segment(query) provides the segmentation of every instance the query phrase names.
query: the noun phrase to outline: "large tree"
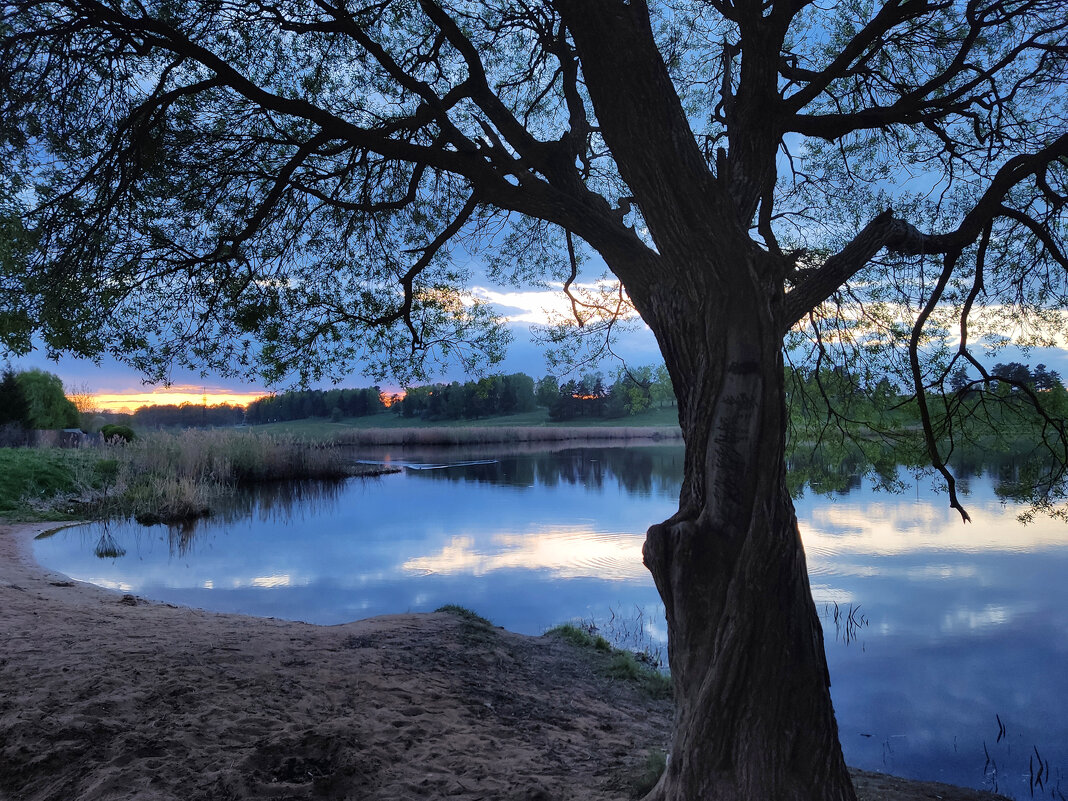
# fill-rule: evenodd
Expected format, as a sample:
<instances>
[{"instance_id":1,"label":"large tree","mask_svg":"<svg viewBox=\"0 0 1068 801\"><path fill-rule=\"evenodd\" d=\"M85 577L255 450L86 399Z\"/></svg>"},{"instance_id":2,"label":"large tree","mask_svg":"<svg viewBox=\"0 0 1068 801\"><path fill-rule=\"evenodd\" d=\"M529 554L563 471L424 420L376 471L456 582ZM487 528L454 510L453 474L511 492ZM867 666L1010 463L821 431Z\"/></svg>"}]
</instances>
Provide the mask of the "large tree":
<instances>
[{"instance_id":1,"label":"large tree","mask_svg":"<svg viewBox=\"0 0 1068 801\"><path fill-rule=\"evenodd\" d=\"M78 427L80 418L76 405L66 397L61 379L54 374L41 370L33 369L15 374L15 379L27 407L25 422L30 428L47 430Z\"/></svg>"},{"instance_id":2,"label":"large tree","mask_svg":"<svg viewBox=\"0 0 1068 801\"><path fill-rule=\"evenodd\" d=\"M932 407L927 396L963 358L989 382L969 346L977 336L1008 332L1037 343L1062 331L1067 282L1064 237L1068 139L1065 104L1066 20L1061 0L849 0L826 5L803 0L205 0L9 0L0 21L0 115L6 171L36 183L25 220L38 246L28 270L8 270L1 284L4 338L14 351L41 340L52 352L111 353L161 377L173 362L310 379L370 357L373 370L410 373L443 356L476 360L499 353L502 332L486 309L464 298L465 273L448 259L451 243L485 251L494 276L524 282L562 280L585 332L610 332L615 306L577 294L583 267L599 256L658 340L676 392L687 447L679 512L649 529L643 555L666 606L677 711L671 758L653 799L846 799L854 796L839 747L820 630L785 474L784 354L797 359L810 341L816 360L881 354L917 394L928 449L959 509L943 448L959 403Z\"/></svg>"}]
</instances>

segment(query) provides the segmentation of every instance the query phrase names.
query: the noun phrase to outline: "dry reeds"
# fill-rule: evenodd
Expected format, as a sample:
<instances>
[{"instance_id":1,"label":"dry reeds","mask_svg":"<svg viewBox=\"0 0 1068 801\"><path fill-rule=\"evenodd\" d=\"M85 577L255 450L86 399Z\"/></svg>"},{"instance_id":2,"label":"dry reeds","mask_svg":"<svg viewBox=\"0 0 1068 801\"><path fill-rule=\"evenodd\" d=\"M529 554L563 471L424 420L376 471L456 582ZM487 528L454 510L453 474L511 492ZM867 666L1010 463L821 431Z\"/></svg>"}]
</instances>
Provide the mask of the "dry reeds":
<instances>
[{"instance_id":1,"label":"dry reeds","mask_svg":"<svg viewBox=\"0 0 1068 801\"><path fill-rule=\"evenodd\" d=\"M174 433L152 433L127 444L109 446L109 454L117 464L116 475L96 501L103 516L132 515L144 523L180 521L209 514L220 499L232 493L236 486L260 482L297 479L337 479L355 474L354 466L342 453L321 443L309 443L294 436L192 429Z\"/></svg>"},{"instance_id":2,"label":"dry reeds","mask_svg":"<svg viewBox=\"0 0 1068 801\"><path fill-rule=\"evenodd\" d=\"M449 446L485 444L644 439L681 439L681 428L670 426L627 427L564 427L534 426L526 427L488 426L484 427L449 427L348 429L332 435L332 440L335 444L366 446L389 445L416 446Z\"/></svg>"},{"instance_id":3,"label":"dry reeds","mask_svg":"<svg viewBox=\"0 0 1068 801\"><path fill-rule=\"evenodd\" d=\"M122 448L120 452L126 467L138 473L154 474L227 484L237 484L290 479L323 478L340 478L352 474L351 466L342 455L320 443L311 443L290 435L278 435L191 429L174 434L166 433L151 434Z\"/></svg>"}]
</instances>

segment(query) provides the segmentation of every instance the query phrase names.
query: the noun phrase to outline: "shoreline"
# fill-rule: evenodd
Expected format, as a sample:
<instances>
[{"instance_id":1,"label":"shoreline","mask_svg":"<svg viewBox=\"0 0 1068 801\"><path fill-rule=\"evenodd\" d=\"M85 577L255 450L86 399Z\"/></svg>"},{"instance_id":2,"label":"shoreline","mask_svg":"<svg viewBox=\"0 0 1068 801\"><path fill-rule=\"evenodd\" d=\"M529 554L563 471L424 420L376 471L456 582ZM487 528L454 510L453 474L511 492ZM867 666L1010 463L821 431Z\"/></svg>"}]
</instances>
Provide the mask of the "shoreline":
<instances>
[{"instance_id":1,"label":"shoreline","mask_svg":"<svg viewBox=\"0 0 1068 801\"><path fill-rule=\"evenodd\" d=\"M33 558L32 537L69 523L0 523L0 639L5 645L0 658L0 799L181 799L187 801L272 798L395 799L621 799L631 797L651 752L667 746L672 714L670 702L651 699L631 683L605 678L592 655L554 638L519 635L443 613L393 615L329 626L217 613L149 601L45 571ZM1000 795L858 771L853 774L860 801L991 801Z\"/></svg>"}]
</instances>

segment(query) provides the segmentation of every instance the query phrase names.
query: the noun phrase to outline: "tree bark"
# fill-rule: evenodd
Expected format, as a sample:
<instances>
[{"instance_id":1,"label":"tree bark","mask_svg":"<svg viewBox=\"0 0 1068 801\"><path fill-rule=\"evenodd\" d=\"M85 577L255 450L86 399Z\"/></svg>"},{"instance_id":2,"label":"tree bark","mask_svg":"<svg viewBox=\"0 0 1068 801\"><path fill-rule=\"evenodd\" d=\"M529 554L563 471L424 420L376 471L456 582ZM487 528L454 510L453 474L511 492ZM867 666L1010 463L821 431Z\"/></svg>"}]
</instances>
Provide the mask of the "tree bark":
<instances>
[{"instance_id":1,"label":"tree bark","mask_svg":"<svg viewBox=\"0 0 1068 801\"><path fill-rule=\"evenodd\" d=\"M709 303L710 294L696 290L648 300L647 315L659 337L677 390L686 444L686 474L677 515L649 529L643 554L667 609L669 661L675 687L676 719L669 761L663 777L647 799L699 800L856 801L841 751L831 699L822 631L810 590L804 552L785 478L785 399L781 340L772 306L752 285L747 291L721 294L731 302ZM705 297L706 308L679 308L679 297Z\"/></svg>"}]
</instances>

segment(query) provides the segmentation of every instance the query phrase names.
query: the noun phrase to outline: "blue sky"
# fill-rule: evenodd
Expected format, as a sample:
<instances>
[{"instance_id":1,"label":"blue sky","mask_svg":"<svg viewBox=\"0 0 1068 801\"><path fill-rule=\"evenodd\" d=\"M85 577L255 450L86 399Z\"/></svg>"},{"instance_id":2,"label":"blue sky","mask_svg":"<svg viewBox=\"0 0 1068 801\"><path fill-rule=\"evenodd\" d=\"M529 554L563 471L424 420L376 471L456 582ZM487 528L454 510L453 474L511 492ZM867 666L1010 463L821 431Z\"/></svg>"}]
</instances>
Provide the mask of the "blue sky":
<instances>
[{"instance_id":1,"label":"blue sky","mask_svg":"<svg viewBox=\"0 0 1068 801\"><path fill-rule=\"evenodd\" d=\"M522 372L537 378L549 373L560 375L547 367L544 348L534 340L530 326L541 317L537 310L546 299L544 292L520 292L486 289L486 295L510 321L507 325L513 336L505 359L493 372L507 373ZM57 362L49 360L39 351L25 358L9 360L14 369L40 368L59 375L68 389L87 389L98 395L147 393L159 388L144 384L141 373L109 357L102 358L99 365L90 361L64 357ZM196 396L230 393L265 393L270 389L262 383L247 383L241 380L210 374L203 376L194 371L176 369L171 376L172 388L183 389ZM616 350L632 366L659 364L662 360L654 336L643 324L621 336ZM1040 363L1068 378L1068 348L1036 348L1026 353L1011 345L1002 349L989 363L1019 361L1033 366ZM379 383L386 389L398 389L396 382L386 381L376 382L356 369L341 385L355 387ZM466 376L458 367L452 367L439 380L465 380ZM601 367L606 372L614 372L619 363L606 362Z\"/></svg>"},{"instance_id":2,"label":"blue sky","mask_svg":"<svg viewBox=\"0 0 1068 801\"><path fill-rule=\"evenodd\" d=\"M546 364L544 348L533 339L531 325L546 318L540 309L554 302L552 295L565 296L560 292L520 292L480 286L474 293L493 302L501 314L508 318L507 326L513 337L504 362L496 366L492 372L509 373L522 372L537 378L552 372ZM98 365L88 360L63 357L57 362L47 359L42 350L23 358L9 360L16 370L37 368L58 374L68 389L85 388L98 395L125 394L142 394L155 389L144 384L142 374L110 357L103 357ZM192 370L175 369L170 378L171 388L181 388L196 396L252 392L262 394L270 389L261 382L250 383L213 374L203 376ZM617 351L632 365L658 364L662 361L654 336L643 324L635 330L623 332ZM356 387L380 383L384 388L395 389L397 384L388 380L377 382L366 376L357 367L341 385ZM436 380L464 380L467 376L455 365ZM619 364L605 362L601 367L607 372L614 371Z\"/></svg>"},{"instance_id":3,"label":"blue sky","mask_svg":"<svg viewBox=\"0 0 1068 801\"><path fill-rule=\"evenodd\" d=\"M561 371L548 368L544 347L535 341L530 326L546 322L546 309L567 312L567 299L559 289L526 290L522 291L493 286L484 280L471 288L472 294L491 303L506 320L512 339L505 360L494 368L493 372L508 373L523 372L537 379L549 372L561 378ZM48 360L41 350L27 357L9 361L15 369L40 368L59 375L68 390L88 391L99 396L119 395L130 396L162 392L165 387L146 385L140 372L109 357L102 358L100 364L63 356L58 362ZM198 402L205 395L218 401L228 394L246 395L245 399L229 398L233 401L244 402L271 389L261 382L248 382L215 374L201 375L195 371L176 369L170 376L171 389L188 393L188 397L157 398L154 402ZM621 334L614 350L632 366L659 364L662 360L654 336L644 325L637 323ZM1041 363L1068 379L1068 348L1037 348L1027 352L1009 345L985 361L991 366L996 362L1019 361L1033 366ZM357 365L340 386L359 387L377 383L390 392L401 388L394 380L377 381L363 374ZM453 366L434 380L464 380L469 377L457 366ZM610 360L601 364L603 372L612 373L620 366L618 362ZM150 401L142 397L131 401L131 408Z\"/></svg>"}]
</instances>

